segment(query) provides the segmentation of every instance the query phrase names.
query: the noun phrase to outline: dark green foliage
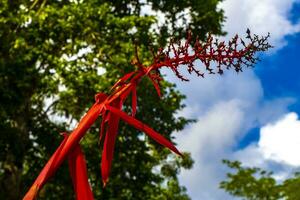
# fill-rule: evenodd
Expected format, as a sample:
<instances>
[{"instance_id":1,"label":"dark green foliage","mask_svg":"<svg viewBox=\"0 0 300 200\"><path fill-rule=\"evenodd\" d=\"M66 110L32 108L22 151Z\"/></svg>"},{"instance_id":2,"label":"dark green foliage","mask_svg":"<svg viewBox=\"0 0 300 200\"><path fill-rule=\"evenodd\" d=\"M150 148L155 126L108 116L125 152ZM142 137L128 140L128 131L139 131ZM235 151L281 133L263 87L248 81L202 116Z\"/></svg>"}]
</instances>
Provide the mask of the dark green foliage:
<instances>
[{"instance_id":1,"label":"dark green foliage","mask_svg":"<svg viewBox=\"0 0 300 200\"><path fill-rule=\"evenodd\" d=\"M254 167L243 167L241 162L236 161L232 161L224 160L223 162L230 168L235 172L227 174L227 180L221 182L220 187L233 196L242 197L249 200L276 200L280 199L295 200L300 199L300 194L299 190L300 184L300 178L299 173L295 173L294 177L289 178L279 183L272 177L272 172L268 172L262 169Z\"/></svg>"},{"instance_id":2,"label":"dark green foliage","mask_svg":"<svg viewBox=\"0 0 300 200\"><path fill-rule=\"evenodd\" d=\"M106 92L119 77L134 69L130 63L134 55L134 40L139 46L139 54L145 64L151 62L150 44L155 49L166 44L168 38L172 35L183 38L188 27L193 33L203 39L208 31L217 34L222 34L220 24L223 20L223 12L215 10L218 0L176 1L147 1L156 10L160 10L168 16L166 24L153 31L151 27L158 22L157 16L141 16L141 2L126 0L109 1L101 0L78 1L16 0L0 0L0 150L0 199L16 200L22 197L62 139L58 132L69 131L73 128L69 124L77 122L94 101L94 96L98 91ZM124 123L120 128L110 180L106 188L102 189L100 169L100 148L98 144L99 125L94 125L82 142L87 159L90 179L96 199L189 199L184 188L179 185L177 175L181 167L189 168L193 165L189 155L182 160ZM168 138L173 131L180 130L190 121L183 118L175 118L174 114L183 108L182 101L184 97L175 89L175 85L166 82L162 83L162 100L158 98L150 82L146 78L138 89L138 107L137 118L151 126ZM64 165L40 193L40 199L73 199L73 192L68 170ZM184 27L176 27L179 13L186 8L190 8L191 22ZM85 48L89 48L89 52L69 59ZM101 69L107 70L102 76L96 72ZM128 111L130 106L124 106Z\"/></svg>"}]
</instances>

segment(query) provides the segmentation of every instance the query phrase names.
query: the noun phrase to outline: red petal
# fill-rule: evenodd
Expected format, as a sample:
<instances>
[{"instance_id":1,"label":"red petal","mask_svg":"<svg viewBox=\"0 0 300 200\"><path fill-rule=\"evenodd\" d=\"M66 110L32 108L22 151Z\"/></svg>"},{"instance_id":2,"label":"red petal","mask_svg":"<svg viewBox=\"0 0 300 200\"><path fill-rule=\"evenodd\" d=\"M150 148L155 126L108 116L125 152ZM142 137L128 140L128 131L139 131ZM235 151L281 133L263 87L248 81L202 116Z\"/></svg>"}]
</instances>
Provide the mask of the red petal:
<instances>
[{"instance_id":1,"label":"red petal","mask_svg":"<svg viewBox=\"0 0 300 200\"><path fill-rule=\"evenodd\" d=\"M48 180L54 173L56 170L55 166L57 162L57 158L58 158L60 153L64 146L68 138L67 134L64 134L64 138L63 140L57 149L51 157L38 176L33 184L29 190L23 198L23 200L32 200L36 199L37 196L39 191Z\"/></svg>"},{"instance_id":2,"label":"red petal","mask_svg":"<svg viewBox=\"0 0 300 200\"><path fill-rule=\"evenodd\" d=\"M117 133L119 122L119 116L112 113L110 113L110 116L107 127L103 149L101 164L101 169L102 179L104 187L105 187L106 183L107 183L111 167L113 156L114 149ZM120 100L114 102L113 105L117 107L117 111L120 107Z\"/></svg>"},{"instance_id":3,"label":"red petal","mask_svg":"<svg viewBox=\"0 0 300 200\"><path fill-rule=\"evenodd\" d=\"M79 200L92 200L94 199L90 185L88 181L86 162L83 153L80 148L79 143L70 154L68 159L69 167L74 189L76 194L76 199Z\"/></svg>"},{"instance_id":4,"label":"red petal","mask_svg":"<svg viewBox=\"0 0 300 200\"><path fill-rule=\"evenodd\" d=\"M177 154L182 155L172 143L161 135L148 126L132 117L128 115L124 112L113 107L108 105L106 105L106 109L117 115L124 120L124 121L133 126L137 129L146 133L147 134L157 142L164 146L168 148Z\"/></svg>"},{"instance_id":5,"label":"red petal","mask_svg":"<svg viewBox=\"0 0 300 200\"><path fill-rule=\"evenodd\" d=\"M111 89L112 90L113 90L119 85L130 78L135 72L136 71L132 72L131 72L125 75L116 82Z\"/></svg>"},{"instance_id":6,"label":"red petal","mask_svg":"<svg viewBox=\"0 0 300 200\"><path fill-rule=\"evenodd\" d=\"M134 117L136 113L137 101L136 84L132 89L132 116Z\"/></svg>"}]
</instances>

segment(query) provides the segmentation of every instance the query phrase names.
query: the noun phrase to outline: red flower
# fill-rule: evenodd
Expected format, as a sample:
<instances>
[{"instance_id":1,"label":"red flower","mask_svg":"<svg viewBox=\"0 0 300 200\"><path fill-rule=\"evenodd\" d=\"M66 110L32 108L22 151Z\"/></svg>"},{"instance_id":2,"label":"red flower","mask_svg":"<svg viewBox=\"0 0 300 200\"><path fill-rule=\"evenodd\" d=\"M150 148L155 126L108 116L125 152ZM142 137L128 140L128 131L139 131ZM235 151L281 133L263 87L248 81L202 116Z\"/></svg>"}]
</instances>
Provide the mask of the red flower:
<instances>
[{"instance_id":1,"label":"red flower","mask_svg":"<svg viewBox=\"0 0 300 200\"><path fill-rule=\"evenodd\" d=\"M242 70L241 65L252 66L258 59L254 56L257 51L264 51L271 47L266 41L269 36L260 38L256 35L252 38L249 31L247 32L250 43L247 45L241 40L243 48L237 48L238 44L238 36L234 37L226 46L224 42L214 42L212 37L209 35L207 41L202 43L198 40L191 46L191 35L189 34L185 44L178 43L178 48L175 48L174 41L166 48L168 50L159 49L158 54L153 53L154 61L152 65L148 67L142 66L136 54L136 59L132 64L137 65L138 70L127 74L117 81L115 85L111 88L112 93L108 96L106 94L100 93L95 96L96 103L90 109L80 121L78 125L72 133L68 136L64 133L64 139L47 163L23 199L24 200L32 200L36 198L40 189L57 170L64 160L68 158L70 171L77 200L89 200L93 199L91 188L88 182L87 171L84 157L79 145L81 139L99 116L103 116L100 129L100 140L102 139L106 129L101 164L101 168L103 185L105 186L108 180L110 169L112 164L114 148L120 119L139 130L144 132L155 141L168 148L180 156L181 154L173 144L161 135L145 124L134 118L136 113L137 101L136 89L140 79L146 76L151 80L159 96L161 96L159 83L162 79L158 71L162 67L170 68L178 78L184 81L188 80L179 73L178 68L183 66L187 67L189 73L195 72L199 77L205 74L196 69L193 64L195 60L199 60L204 63L207 71L211 74L216 73L210 66L211 61L217 64L217 73L222 74L223 70L220 68L225 66L228 69L232 67L238 72ZM122 104L131 93L132 97L132 111L131 116L122 111ZM189 48L193 48L193 53L189 53ZM171 59L170 55L175 55Z\"/></svg>"}]
</instances>

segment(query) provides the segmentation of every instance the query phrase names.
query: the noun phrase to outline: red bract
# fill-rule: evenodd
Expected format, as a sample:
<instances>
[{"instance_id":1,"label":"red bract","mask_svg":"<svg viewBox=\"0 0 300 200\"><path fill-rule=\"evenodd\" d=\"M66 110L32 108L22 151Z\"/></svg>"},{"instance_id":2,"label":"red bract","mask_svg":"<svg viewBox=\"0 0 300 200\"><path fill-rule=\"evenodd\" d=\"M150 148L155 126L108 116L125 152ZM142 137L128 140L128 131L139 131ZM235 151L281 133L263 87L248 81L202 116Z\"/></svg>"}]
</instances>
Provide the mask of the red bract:
<instances>
[{"instance_id":1,"label":"red bract","mask_svg":"<svg viewBox=\"0 0 300 200\"><path fill-rule=\"evenodd\" d=\"M108 178L110 170L113 157L115 142L117 135L118 127L120 118L119 116L115 114L110 112L107 116L107 127L103 149L101 164L101 169L103 185L105 186L108 180ZM114 103L111 104L116 107L116 109L120 110L122 106L120 100L112 102ZM103 118L102 120L106 120L106 119ZM105 125L106 124L102 125L105 126ZM103 127L100 128L103 129Z\"/></svg>"},{"instance_id":2,"label":"red bract","mask_svg":"<svg viewBox=\"0 0 300 200\"><path fill-rule=\"evenodd\" d=\"M73 185L76 195L76 199L79 200L94 200L91 188L88 181L86 162L83 153L80 148L79 143L70 154L68 159L69 165L70 174L72 179Z\"/></svg>"},{"instance_id":3,"label":"red bract","mask_svg":"<svg viewBox=\"0 0 300 200\"><path fill-rule=\"evenodd\" d=\"M116 115L121 118L126 122L137 129L145 133L157 142L173 151L174 152L179 155L182 155L172 143L166 139L161 135L148 126L123 112L111 106L106 106L106 109L110 111Z\"/></svg>"},{"instance_id":4,"label":"red bract","mask_svg":"<svg viewBox=\"0 0 300 200\"><path fill-rule=\"evenodd\" d=\"M61 144L47 163L23 199L26 200L31 200L36 198L40 189L57 170L64 160L69 159L70 170L77 199L89 200L93 198L90 186L88 182L86 166L84 157L79 145L81 139L99 116L102 116L99 139L105 137L102 155L101 167L103 186L107 183L112 163L115 143L118 132L119 121L122 120L140 131L144 132L150 137L160 144L168 148L177 154L181 155L175 146L168 140L148 126L135 118L137 107L137 86L141 79L146 76L151 80L159 96L161 96L159 83L162 79L158 70L163 67L167 67L174 71L177 77L185 82L189 80L182 76L177 69L180 67L186 67L189 73L195 72L198 76L204 77L204 73L196 69L193 61L198 60L204 63L206 71L211 74L215 73L211 66L211 62L216 63L217 73L223 74L222 66L228 69L233 68L238 72L242 70L241 65L252 66L258 60L254 54L259 51L264 51L271 47L267 42L268 36L259 38L257 35L251 36L249 31L247 31L249 42L246 46L244 41L240 40L242 47L239 47L238 36L234 37L226 46L224 42L215 41L210 34L205 42L201 42L197 39L192 45L190 33L184 43L172 41L165 51L160 48L157 53L153 53L153 63L147 67L140 62L136 52L136 58L131 64L138 66L138 70L127 74L120 78L112 88L110 96L100 92L95 97L95 103L80 121L74 131L68 137L65 133L65 137ZM132 107L131 116L121 110L124 102L131 93Z\"/></svg>"}]
</instances>

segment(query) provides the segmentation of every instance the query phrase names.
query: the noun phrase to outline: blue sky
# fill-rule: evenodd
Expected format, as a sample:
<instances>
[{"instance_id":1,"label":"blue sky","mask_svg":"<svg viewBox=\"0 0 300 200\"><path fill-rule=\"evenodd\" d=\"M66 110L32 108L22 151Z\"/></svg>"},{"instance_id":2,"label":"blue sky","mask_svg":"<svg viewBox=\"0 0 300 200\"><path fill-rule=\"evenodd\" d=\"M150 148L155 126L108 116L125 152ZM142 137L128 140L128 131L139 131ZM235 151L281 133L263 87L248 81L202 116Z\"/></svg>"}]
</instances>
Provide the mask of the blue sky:
<instances>
[{"instance_id":1,"label":"blue sky","mask_svg":"<svg viewBox=\"0 0 300 200\"><path fill-rule=\"evenodd\" d=\"M181 151L190 151L195 161L194 168L188 171L183 170L180 175L180 182L186 186L191 197L196 200L201 199L210 200L225 199L233 199L218 188L218 183L223 180L228 169L221 164L221 159L225 158L235 160L241 160L245 165L261 167L265 169L274 171L274 177L279 181L289 176L296 170L300 170L300 158L297 154L300 150L300 77L300 50L300 0L226 0L219 6L226 11L227 20L224 24L224 29L229 35L221 39L226 40L236 33L243 35L248 26L254 33L262 35L271 32L270 41L275 48L259 57L263 60L253 69L248 69L239 74L228 70L223 76L207 76L204 80L193 77L189 83L178 82L171 74L167 74L168 80L175 82L182 93L186 94L187 98L185 102L187 106L179 115L187 117L196 118L198 122L189 126L182 131L174 134L177 138L176 142Z\"/></svg>"},{"instance_id":2,"label":"blue sky","mask_svg":"<svg viewBox=\"0 0 300 200\"><path fill-rule=\"evenodd\" d=\"M299 97L300 85L299 73L300 73L299 63L299 59L300 53L299 54L300 37L300 33L290 36L286 37L287 45L270 56L262 56L262 60L257 66L255 70L257 75L261 81L265 92L266 98L277 98L281 96L294 96L295 98ZM294 109L298 109L296 110L299 111L299 106L296 102ZM300 16L300 9L299 11L298 11Z\"/></svg>"}]
</instances>

